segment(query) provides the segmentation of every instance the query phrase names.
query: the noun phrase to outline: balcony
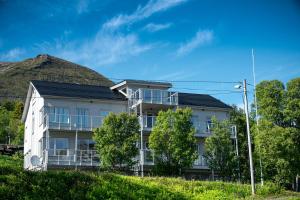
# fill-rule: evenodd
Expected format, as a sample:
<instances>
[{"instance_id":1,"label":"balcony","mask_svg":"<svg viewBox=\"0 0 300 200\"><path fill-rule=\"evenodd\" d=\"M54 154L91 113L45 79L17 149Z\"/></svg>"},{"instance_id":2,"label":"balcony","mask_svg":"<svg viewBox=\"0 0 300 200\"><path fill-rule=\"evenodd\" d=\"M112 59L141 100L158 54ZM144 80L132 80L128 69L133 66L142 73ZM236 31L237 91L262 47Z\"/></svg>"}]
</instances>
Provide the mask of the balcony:
<instances>
[{"instance_id":1,"label":"balcony","mask_svg":"<svg viewBox=\"0 0 300 200\"><path fill-rule=\"evenodd\" d=\"M176 92L172 92L164 90L154 89L138 89L132 94L130 99L129 99L131 102L131 106L136 106L137 104L144 103L152 104L171 105L178 105L178 93Z\"/></svg>"},{"instance_id":2,"label":"balcony","mask_svg":"<svg viewBox=\"0 0 300 200\"><path fill-rule=\"evenodd\" d=\"M100 127L104 118L104 116L100 116L80 115L58 114L50 113L43 113L43 117L42 124L43 122L43 127L48 129L67 130L68 130L91 131L96 128Z\"/></svg>"},{"instance_id":3,"label":"balcony","mask_svg":"<svg viewBox=\"0 0 300 200\"><path fill-rule=\"evenodd\" d=\"M99 166L100 162L99 156L96 150L85 150L65 149L47 149L49 150L44 150L43 156L46 161L47 165L70 166Z\"/></svg>"},{"instance_id":4,"label":"balcony","mask_svg":"<svg viewBox=\"0 0 300 200\"><path fill-rule=\"evenodd\" d=\"M142 130L151 131L155 124L156 120L156 116L152 116L144 115L139 117L140 125L140 126Z\"/></svg>"},{"instance_id":5,"label":"balcony","mask_svg":"<svg viewBox=\"0 0 300 200\"><path fill-rule=\"evenodd\" d=\"M213 131L213 124L208 122L193 122L194 126L196 130L196 136L201 137L208 137L212 135ZM235 125L231 125L228 127L230 132L230 137L233 138L231 139L236 138L236 127Z\"/></svg>"}]
</instances>

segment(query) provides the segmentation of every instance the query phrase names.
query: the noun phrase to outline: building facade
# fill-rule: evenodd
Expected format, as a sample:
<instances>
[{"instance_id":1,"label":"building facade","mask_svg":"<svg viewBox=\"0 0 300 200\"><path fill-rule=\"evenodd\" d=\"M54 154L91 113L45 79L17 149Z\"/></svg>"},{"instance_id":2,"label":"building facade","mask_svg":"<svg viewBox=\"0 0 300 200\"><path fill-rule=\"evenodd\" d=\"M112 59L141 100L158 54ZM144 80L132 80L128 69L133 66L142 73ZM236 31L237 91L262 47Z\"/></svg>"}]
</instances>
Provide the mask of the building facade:
<instances>
[{"instance_id":1,"label":"building facade","mask_svg":"<svg viewBox=\"0 0 300 200\"><path fill-rule=\"evenodd\" d=\"M171 91L172 87L171 83L153 82L134 80L125 80L111 87L86 85L41 81L31 81L29 87L23 114L22 119L25 124L24 143L24 168L30 170L44 170L60 168L89 168L99 166L101 161L94 147L94 142L92 139L92 130L97 127L101 126L103 119L111 112L117 113L124 112L134 113L138 116L140 124L140 149L139 162L135 169L137 173L147 172L154 163L153 154L148 145L148 138L155 123L158 112L162 110L181 108L188 107L192 108L193 114L192 121L197 131L195 135L198 141L197 148L199 155L190 171L202 173L209 170L203 156L205 138L211 134L210 127L211 121L211 117L214 116L219 120L228 119L231 107L209 95L198 94L182 93ZM235 137L234 129L232 129L232 137Z\"/></svg>"}]
</instances>

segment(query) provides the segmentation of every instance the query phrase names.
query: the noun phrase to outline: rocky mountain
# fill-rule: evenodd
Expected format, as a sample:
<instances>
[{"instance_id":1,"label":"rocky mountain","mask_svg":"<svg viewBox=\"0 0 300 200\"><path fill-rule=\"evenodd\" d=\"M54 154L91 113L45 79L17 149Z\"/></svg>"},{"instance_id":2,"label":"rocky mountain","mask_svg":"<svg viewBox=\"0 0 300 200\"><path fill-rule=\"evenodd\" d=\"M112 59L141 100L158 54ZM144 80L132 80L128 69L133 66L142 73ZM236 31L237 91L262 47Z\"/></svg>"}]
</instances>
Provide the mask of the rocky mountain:
<instances>
[{"instance_id":1,"label":"rocky mountain","mask_svg":"<svg viewBox=\"0 0 300 200\"><path fill-rule=\"evenodd\" d=\"M107 78L95 71L88 68L65 60L52 56L44 54L45 55L39 55L34 58L30 58L23 61L17 62L0 62L0 100L7 99L5 98L11 99L20 98L24 100L26 96L30 80L43 80L63 82L72 83L85 84L107 86L112 86L113 82Z\"/></svg>"}]
</instances>

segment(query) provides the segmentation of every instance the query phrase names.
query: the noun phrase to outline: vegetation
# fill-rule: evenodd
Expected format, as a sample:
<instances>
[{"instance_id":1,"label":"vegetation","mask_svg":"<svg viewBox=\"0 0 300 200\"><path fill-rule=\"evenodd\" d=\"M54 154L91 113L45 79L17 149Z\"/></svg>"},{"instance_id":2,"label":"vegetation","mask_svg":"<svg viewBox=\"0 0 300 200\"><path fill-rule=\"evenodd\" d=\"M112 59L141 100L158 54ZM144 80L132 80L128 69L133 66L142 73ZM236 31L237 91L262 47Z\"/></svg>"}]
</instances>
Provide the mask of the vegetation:
<instances>
[{"instance_id":1,"label":"vegetation","mask_svg":"<svg viewBox=\"0 0 300 200\"><path fill-rule=\"evenodd\" d=\"M160 111L157 117L155 125L149 137L149 145L151 149L155 151L155 168L154 173L165 175L178 175L182 173L183 169L190 167L193 163L197 156L196 148L195 129L193 126L191 119L192 115L192 111L189 107L184 109L178 109L175 111L170 110L166 111Z\"/></svg>"},{"instance_id":2,"label":"vegetation","mask_svg":"<svg viewBox=\"0 0 300 200\"><path fill-rule=\"evenodd\" d=\"M9 143L9 140L11 144L23 144L24 130L24 126L21 121L21 117L23 109L23 103L18 101L5 101L1 103L0 104L0 144L3 143Z\"/></svg>"},{"instance_id":3,"label":"vegetation","mask_svg":"<svg viewBox=\"0 0 300 200\"><path fill-rule=\"evenodd\" d=\"M284 87L284 84L277 80L269 81L264 81L257 85L257 96L258 110L260 115L259 126L253 129L255 132L255 145L261 148L255 148L256 154L261 156L263 164L263 173L266 180L274 181L288 188L291 188L296 176L300 174L300 122L300 77L287 82L287 91Z\"/></svg>"},{"instance_id":4,"label":"vegetation","mask_svg":"<svg viewBox=\"0 0 300 200\"><path fill-rule=\"evenodd\" d=\"M235 125L237 130L238 146L239 156L237 157L238 177L241 182L244 183L250 182L249 158L248 149L247 137L246 124L246 120L244 110L233 105L233 108L230 113L230 123ZM253 118L250 118L250 125L252 126L254 123ZM259 172L255 173L259 175Z\"/></svg>"},{"instance_id":5,"label":"vegetation","mask_svg":"<svg viewBox=\"0 0 300 200\"><path fill-rule=\"evenodd\" d=\"M212 135L206 139L205 146L205 156L207 160L208 165L212 170L216 171L223 180L232 180L237 178L238 167L236 155L234 147L232 144L230 125L229 121L225 120L220 122L216 118L212 118Z\"/></svg>"},{"instance_id":6,"label":"vegetation","mask_svg":"<svg viewBox=\"0 0 300 200\"><path fill-rule=\"evenodd\" d=\"M97 85L106 86L112 86L114 83L102 75L92 70L74 63L52 56L48 55L39 55L34 58L30 58L23 61L17 62L0 62L0 101L6 98L9 99L21 98L21 100L25 100L30 80L43 80L63 82L76 83Z\"/></svg>"},{"instance_id":7,"label":"vegetation","mask_svg":"<svg viewBox=\"0 0 300 200\"><path fill-rule=\"evenodd\" d=\"M126 113L122 113L118 114L110 113L106 118L105 116L102 126L94 131L94 139L96 143L96 147L100 155L101 159L101 163L104 167L108 167L112 169L129 170L135 163L133 159L138 153L138 149L136 143L139 137L139 124L138 119L136 115L130 115Z\"/></svg>"},{"instance_id":8,"label":"vegetation","mask_svg":"<svg viewBox=\"0 0 300 200\"><path fill-rule=\"evenodd\" d=\"M37 172L23 171L21 167L22 160L16 157L0 156L0 195L1 199L66 199L151 199L205 199L252 199L249 185L231 183L200 181L187 181L180 178L144 177L144 178L107 173L86 172L74 171L59 171ZM288 193L272 183L268 183L262 188L258 187L257 196L253 199L261 199L271 197L281 197L300 198L299 194L293 193Z\"/></svg>"}]
</instances>

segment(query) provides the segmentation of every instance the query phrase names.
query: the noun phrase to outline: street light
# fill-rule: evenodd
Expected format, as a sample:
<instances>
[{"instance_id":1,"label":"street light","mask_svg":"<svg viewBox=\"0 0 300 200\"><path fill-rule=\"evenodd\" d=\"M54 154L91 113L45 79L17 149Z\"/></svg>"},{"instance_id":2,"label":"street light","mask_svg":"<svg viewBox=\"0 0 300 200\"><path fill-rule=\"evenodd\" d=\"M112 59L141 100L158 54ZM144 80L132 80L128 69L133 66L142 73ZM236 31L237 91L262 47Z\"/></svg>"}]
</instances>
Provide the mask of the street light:
<instances>
[{"instance_id":1,"label":"street light","mask_svg":"<svg viewBox=\"0 0 300 200\"><path fill-rule=\"evenodd\" d=\"M244 79L243 84L241 83L238 85L234 86L235 89L240 89L243 87L243 91L244 95L243 101L244 105L246 118L247 130L248 148L249 157L250 173L251 179L251 183L252 195L256 194L255 193L255 187L254 176L253 161L252 154L251 139L250 132L249 117L248 106L247 89L247 84L246 79Z\"/></svg>"}]
</instances>

